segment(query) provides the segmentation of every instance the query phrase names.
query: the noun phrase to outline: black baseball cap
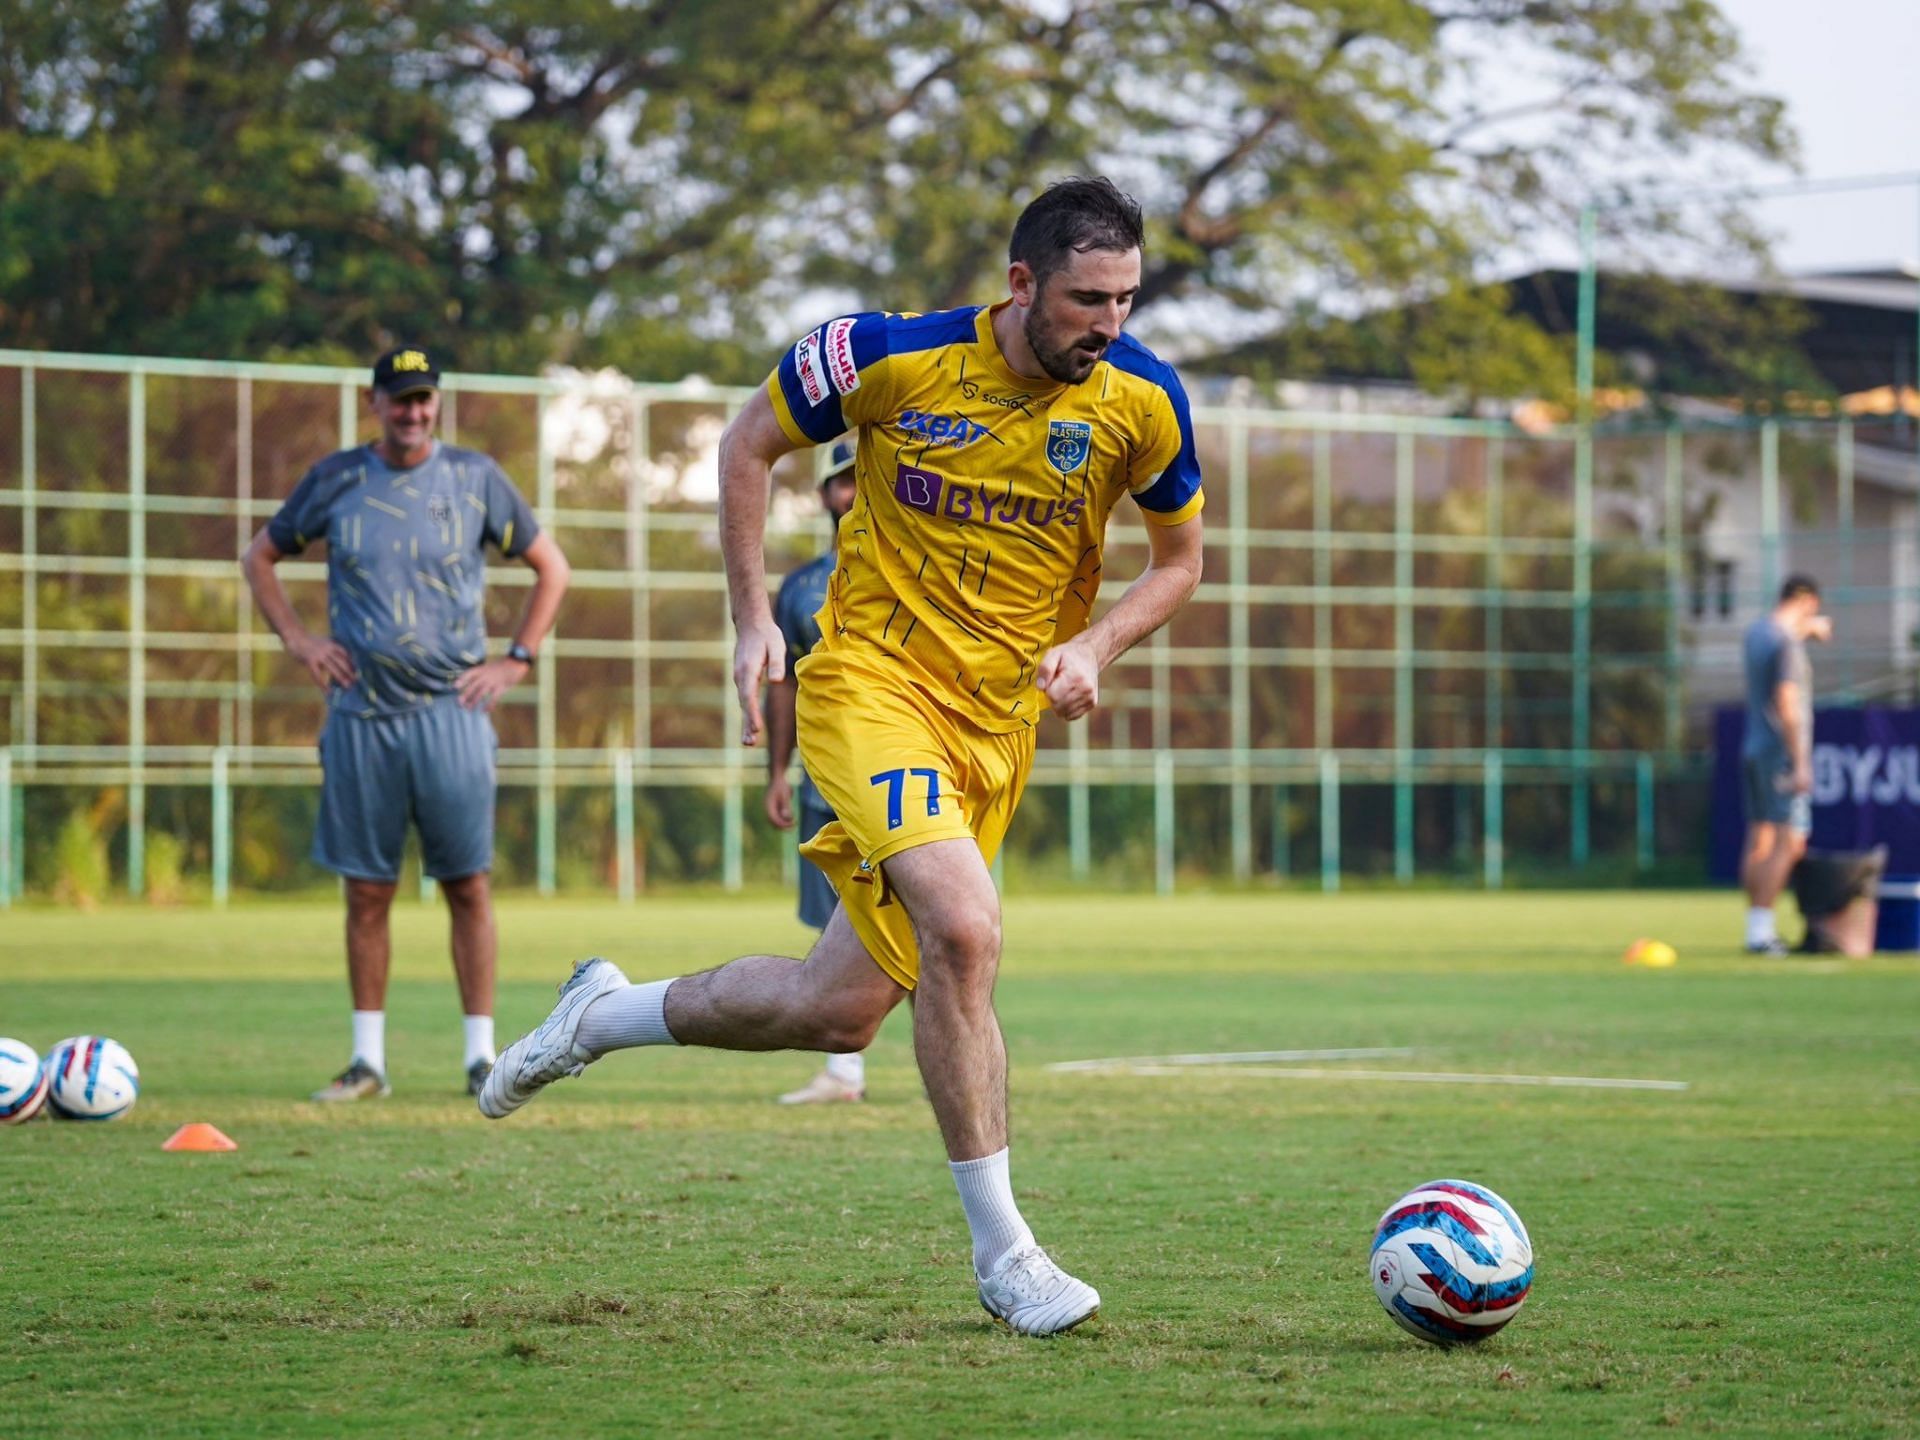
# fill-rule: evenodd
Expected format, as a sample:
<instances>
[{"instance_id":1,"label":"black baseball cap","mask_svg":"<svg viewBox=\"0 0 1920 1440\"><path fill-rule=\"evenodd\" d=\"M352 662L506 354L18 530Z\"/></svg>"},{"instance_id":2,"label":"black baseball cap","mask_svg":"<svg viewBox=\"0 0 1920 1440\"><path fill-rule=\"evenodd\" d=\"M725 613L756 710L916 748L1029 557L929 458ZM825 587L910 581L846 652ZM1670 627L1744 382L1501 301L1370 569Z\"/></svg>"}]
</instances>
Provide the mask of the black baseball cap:
<instances>
[{"instance_id":1,"label":"black baseball cap","mask_svg":"<svg viewBox=\"0 0 1920 1440\"><path fill-rule=\"evenodd\" d=\"M374 364L372 382L373 388L390 396L398 396L439 388L441 367L439 358L433 351L417 346L401 346L384 353Z\"/></svg>"},{"instance_id":2,"label":"black baseball cap","mask_svg":"<svg viewBox=\"0 0 1920 1440\"><path fill-rule=\"evenodd\" d=\"M853 442L844 439L836 442L830 447L825 468L822 472L818 484L823 485L855 465L856 451Z\"/></svg>"}]
</instances>

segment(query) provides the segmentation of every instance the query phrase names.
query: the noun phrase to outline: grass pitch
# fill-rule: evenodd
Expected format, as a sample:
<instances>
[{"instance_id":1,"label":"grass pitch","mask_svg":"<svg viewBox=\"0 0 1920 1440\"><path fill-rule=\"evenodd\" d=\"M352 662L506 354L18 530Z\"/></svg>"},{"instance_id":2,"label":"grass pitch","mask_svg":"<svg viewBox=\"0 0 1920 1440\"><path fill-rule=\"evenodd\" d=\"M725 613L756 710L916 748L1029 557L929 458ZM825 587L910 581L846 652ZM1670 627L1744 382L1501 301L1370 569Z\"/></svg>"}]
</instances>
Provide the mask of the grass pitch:
<instances>
[{"instance_id":1,"label":"grass pitch","mask_svg":"<svg viewBox=\"0 0 1920 1440\"><path fill-rule=\"evenodd\" d=\"M345 1061L346 1002L336 906L248 904L227 911L12 912L0 917L0 1030L43 1047L76 1030L114 1034L139 1058L146 1092L126 1122L0 1129L6 1340L0 1347L0 1411L9 1440L46 1435L1282 1435L1915 1434L1920 1392L1913 1328L1920 1165L1920 962L1749 961L1731 951L1741 904L1734 896L1444 894L1011 900L999 1001L1013 1056L1015 1186L1042 1242L1104 1293L1102 1320L1054 1341L1019 1340L988 1323L972 1297L965 1228L914 1071L904 1009L871 1052L869 1105L794 1113L770 1102L811 1070L807 1058L648 1051L618 1055L494 1125L459 1094L457 1012L438 909L401 904L389 1025L392 1099L331 1111L301 1099ZM1476 1350L1432 1350L1391 1325L1366 1283L1366 1247L1379 1210L1414 1183L1447 1174L1486 1182L1515 1204L1537 1243L1537 1285L1520 1319ZM607 904L510 902L503 907L502 1040L537 1020L573 958L606 952L638 976L680 973L744 949L803 945L784 898ZM1210 1068L1172 1077L1047 1072L1046 1063L1111 1055L1404 1045L1412 1056L1327 1067L1676 1079L1683 1093L1290 1078ZM241 1142L235 1155L165 1155L159 1142L187 1120L212 1120ZM1673 941L1683 958L1670 972L1622 968L1619 951L1640 933Z\"/></svg>"}]
</instances>

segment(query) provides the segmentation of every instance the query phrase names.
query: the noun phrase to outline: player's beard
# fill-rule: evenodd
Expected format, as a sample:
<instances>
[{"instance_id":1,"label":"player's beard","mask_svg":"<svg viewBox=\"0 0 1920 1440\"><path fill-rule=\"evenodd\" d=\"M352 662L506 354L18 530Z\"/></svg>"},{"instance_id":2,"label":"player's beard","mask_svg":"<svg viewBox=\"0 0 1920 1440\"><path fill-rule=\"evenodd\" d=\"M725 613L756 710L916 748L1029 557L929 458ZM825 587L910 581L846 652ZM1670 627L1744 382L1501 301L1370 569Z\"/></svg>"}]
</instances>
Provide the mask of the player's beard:
<instances>
[{"instance_id":1,"label":"player's beard","mask_svg":"<svg viewBox=\"0 0 1920 1440\"><path fill-rule=\"evenodd\" d=\"M1092 332L1081 335L1063 345L1055 345L1040 322L1040 307L1038 303L1026 315L1023 328L1029 346L1045 373L1055 381L1066 384L1078 384L1086 381L1105 352L1108 342Z\"/></svg>"}]
</instances>

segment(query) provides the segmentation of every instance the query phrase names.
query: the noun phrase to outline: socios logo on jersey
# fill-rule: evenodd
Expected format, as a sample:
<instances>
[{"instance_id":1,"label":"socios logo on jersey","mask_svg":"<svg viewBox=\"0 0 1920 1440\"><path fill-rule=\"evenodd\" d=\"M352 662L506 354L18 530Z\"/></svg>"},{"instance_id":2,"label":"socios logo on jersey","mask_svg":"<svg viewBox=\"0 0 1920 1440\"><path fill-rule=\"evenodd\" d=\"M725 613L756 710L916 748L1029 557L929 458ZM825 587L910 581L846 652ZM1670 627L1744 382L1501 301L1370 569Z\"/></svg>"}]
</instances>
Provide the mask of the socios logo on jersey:
<instances>
[{"instance_id":1,"label":"socios logo on jersey","mask_svg":"<svg viewBox=\"0 0 1920 1440\"><path fill-rule=\"evenodd\" d=\"M902 430L920 436L930 444L952 448L961 448L989 435L988 428L958 416L951 416L907 409L893 422Z\"/></svg>"},{"instance_id":2,"label":"socios logo on jersey","mask_svg":"<svg viewBox=\"0 0 1920 1440\"><path fill-rule=\"evenodd\" d=\"M1070 475L1086 463L1091 449L1091 426L1089 422L1056 420L1050 420L1046 452L1049 463L1063 475Z\"/></svg>"},{"instance_id":3,"label":"socios logo on jersey","mask_svg":"<svg viewBox=\"0 0 1920 1440\"><path fill-rule=\"evenodd\" d=\"M964 523L1010 527L1023 525L1036 528L1077 526L1087 505L1083 497L1062 502L1049 498L1015 495L1011 491L995 494L995 487L952 481L938 473L902 464L897 467L894 494L901 504L934 517Z\"/></svg>"}]
</instances>

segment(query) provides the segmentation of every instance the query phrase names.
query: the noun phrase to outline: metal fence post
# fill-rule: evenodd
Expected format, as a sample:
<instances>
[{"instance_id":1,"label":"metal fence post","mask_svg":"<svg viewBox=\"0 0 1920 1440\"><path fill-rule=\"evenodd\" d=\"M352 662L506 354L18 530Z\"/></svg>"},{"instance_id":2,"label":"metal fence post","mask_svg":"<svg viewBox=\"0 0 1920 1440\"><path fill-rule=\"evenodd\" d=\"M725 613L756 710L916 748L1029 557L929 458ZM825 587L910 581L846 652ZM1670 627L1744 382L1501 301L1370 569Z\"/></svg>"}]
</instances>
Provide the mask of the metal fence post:
<instances>
[{"instance_id":1,"label":"metal fence post","mask_svg":"<svg viewBox=\"0 0 1920 1440\"><path fill-rule=\"evenodd\" d=\"M1246 771L1246 756L1252 744L1250 668L1246 660L1250 641L1250 616L1246 593L1250 572L1247 537L1250 525L1248 430L1245 420L1235 420L1228 429L1229 464L1228 489L1230 518L1228 563L1230 588L1229 615L1229 666L1230 740L1235 757L1229 783L1231 871L1235 880L1244 883L1252 877L1253 860L1251 783Z\"/></svg>"},{"instance_id":2,"label":"metal fence post","mask_svg":"<svg viewBox=\"0 0 1920 1440\"><path fill-rule=\"evenodd\" d=\"M1504 842L1503 833L1504 799L1503 758L1499 751L1491 750L1485 757L1483 773L1483 858L1485 887L1493 891L1502 888L1504 872Z\"/></svg>"},{"instance_id":3,"label":"metal fence post","mask_svg":"<svg viewBox=\"0 0 1920 1440\"><path fill-rule=\"evenodd\" d=\"M738 778L729 778L724 789L722 850L723 888L731 893L742 888L743 807L742 788Z\"/></svg>"},{"instance_id":4,"label":"metal fence post","mask_svg":"<svg viewBox=\"0 0 1920 1440\"><path fill-rule=\"evenodd\" d=\"M1413 548L1414 454L1413 436L1403 430L1396 439L1394 662L1394 865L1396 882L1409 883L1414 875L1414 794L1412 778L1414 663L1412 608L1409 597L1413 588Z\"/></svg>"},{"instance_id":5,"label":"metal fence post","mask_svg":"<svg viewBox=\"0 0 1920 1440\"><path fill-rule=\"evenodd\" d=\"M613 761L616 839L615 854L618 899L623 903L631 903L635 897L634 811L634 767L632 750L623 749L614 752Z\"/></svg>"},{"instance_id":6,"label":"metal fence post","mask_svg":"<svg viewBox=\"0 0 1920 1440\"><path fill-rule=\"evenodd\" d=\"M1156 750L1154 763L1156 892L1163 896L1172 895L1174 888L1174 846L1175 840L1174 753L1168 749Z\"/></svg>"},{"instance_id":7,"label":"metal fence post","mask_svg":"<svg viewBox=\"0 0 1920 1440\"><path fill-rule=\"evenodd\" d=\"M1069 728L1070 775L1068 789L1068 827L1070 871L1075 880L1085 880L1091 872L1090 799L1087 776L1088 725L1080 724Z\"/></svg>"},{"instance_id":8,"label":"metal fence post","mask_svg":"<svg viewBox=\"0 0 1920 1440\"><path fill-rule=\"evenodd\" d=\"M146 584L146 374L136 369L129 378L128 432L129 464L129 492L128 543L130 599L128 712L129 722L129 764L127 854L127 889L136 898L145 895L145 845L146 789L145 784L147 597Z\"/></svg>"},{"instance_id":9,"label":"metal fence post","mask_svg":"<svg viewBox=\"0 0 1920 1440\"><path fill-rule=\"evenodd\" d=\"M1655 862L1656 836L1655 812L1656 796L1653 757L1645 752L1636 756L1636 859L1638 868L1644 872L1652 869Z\"/></svg>"},{"instance_id":10,"label":"metal fence post","mask_svg":"<svg viewBox=\"0 0 1920 1440\"><path fill-rule=\"evenodd\" d=\"M1320 754L1321 854L1321 887L1324 892L1337 892L1340 887L1340 762L1336 751L1326 750Z\"/></svg>"},{"instance_id":11,"label":"metal fence post","mask_svg":"<svg viewBox=\"0 0 1920 1440\"><path fill-rule=\"evenodd\" d=\"M1272 872L1280 877L1290 873L1290 799L1288 786L1280 784L1273 787L1272 808Z\"/></svg>"},{"instance_id":12,"label":"metal fence post","mask_svg":"<svg viewBox=\"0 0 1920 1440\"><path fill-rule=\"evenodd\" d=\"M12 752L9 748L0 751L0 908L9 908L12 902L13 860L13 819Z\"/></svg>"},{"instance_id":13,"label":"metal fence post","mask_svg":"<svg viewBox=\"0 0 1920 1440\"><path fill-rule=\"evenodd\" d=\"M231 801L229 779L230 751L222 745L213 751L210 793L212 816L212 899L216 907L224 908L229 901L231 866Z\"/></svg>"}]
</instances>

